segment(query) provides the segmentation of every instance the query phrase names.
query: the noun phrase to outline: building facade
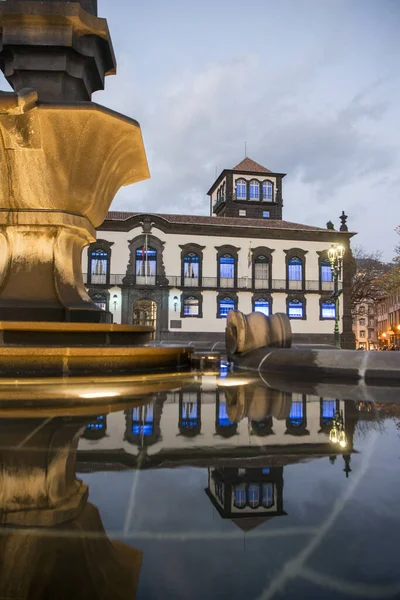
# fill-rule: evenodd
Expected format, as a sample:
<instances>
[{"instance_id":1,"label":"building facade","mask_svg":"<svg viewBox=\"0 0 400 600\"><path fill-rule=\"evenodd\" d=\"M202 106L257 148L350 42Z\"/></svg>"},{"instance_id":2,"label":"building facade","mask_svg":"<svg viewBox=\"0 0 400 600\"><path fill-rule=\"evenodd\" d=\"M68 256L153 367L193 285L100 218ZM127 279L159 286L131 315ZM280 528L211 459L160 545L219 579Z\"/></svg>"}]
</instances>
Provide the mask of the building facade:
<instances>
[{"instance_id":1,"label":"building facade","mask_svg":"<svg viewBox=\"0 0 400 600\"><path fill-rule=\"evenodd\" d=\"M352 235L343 220L340 231L287 222L282 219L282 182L285 174L271 172L247 158L233 169L223 171L209 191L211 216L177 215L121 212L111 212L99 228L97 241L88 248L83 258L84 281L90 295L99 306L111 312L115 323L151 324L155 325L157 341L201 342L223 342L227 313L233 308L246 313L259 310L267 315L278 312L286 313L291 319L295 342L312 343L332 343L335 317L334 286L327 252L332 244L341 244L348 250ZM340 298L340 326L343 347L354 347L349 291L351 280L350 262L346 260L345 252L342 286L344 291Z\"/></svg>"},{"instance_id":2,"label":"building facade","mask_svg":"<svg viewBox=\"0 0 400 600\"><path fill-rule=\"evenodd\" d=\"M377 337L380 348L400 349L400 292L387 295L381 299L376 303L377 325Z\"/></svg>"}]
</instances>

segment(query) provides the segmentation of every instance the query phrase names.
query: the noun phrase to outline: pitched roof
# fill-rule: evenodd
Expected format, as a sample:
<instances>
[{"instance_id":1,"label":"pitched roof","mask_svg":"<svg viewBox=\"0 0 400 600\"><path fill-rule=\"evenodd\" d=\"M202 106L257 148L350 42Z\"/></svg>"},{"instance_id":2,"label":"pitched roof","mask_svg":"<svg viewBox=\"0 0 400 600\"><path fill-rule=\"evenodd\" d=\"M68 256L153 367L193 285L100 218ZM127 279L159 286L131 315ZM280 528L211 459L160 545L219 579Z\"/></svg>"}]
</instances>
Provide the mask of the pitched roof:
<instances>
[{"instance_id":1,"label":"pitched roof","mask_svg":"<svg viewBox=\"0 0 400 600\"><path fill-rule=\"evenodd\" d=\"M237 165L232 169L244 172L246 172L272 173L273 172L248 157L246 157Z\"/></svg>"},{"instance_id":2,"label":"pitched roof","mask_svg":"<svg viewBox=\"0 0 400 600\"><path fill-rule=\"evenodd\" d=\"M321 231L328 232L328 229L319 227L289 222L287 221L267 219L255 219L235 217L215 217L195 215L166 214L110 211L107 216L107 221L124 221L132 217L142 215L158 217L172 224L186 224L233 227L248 228L288 230L315 231ZM337 234L338 232L332 230L332 234Z\"/></svg>"}]
</instances>

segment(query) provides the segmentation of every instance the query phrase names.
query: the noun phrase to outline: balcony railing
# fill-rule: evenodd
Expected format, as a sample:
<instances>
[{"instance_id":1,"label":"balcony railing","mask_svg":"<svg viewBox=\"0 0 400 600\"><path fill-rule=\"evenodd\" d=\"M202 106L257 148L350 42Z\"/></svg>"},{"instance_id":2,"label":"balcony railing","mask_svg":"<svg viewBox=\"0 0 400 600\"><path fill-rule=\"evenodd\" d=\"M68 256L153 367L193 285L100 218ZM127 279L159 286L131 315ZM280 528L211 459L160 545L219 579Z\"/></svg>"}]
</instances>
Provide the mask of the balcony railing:
<instances>
[{"instance_id":1,"label":"balcony railing","mask_svg":"<svg viewBox=\"0 0 400 600\"><path fill-rule=\"evenodd\" d=\"M166 278L168 281L167 287L185 289L191 288L210 289L235 289L248 290L255 289L261 291L271 291L291 292L295 291L304 292L310 291L319 292L334 292L334 282L321 282L317 280L306 280L304 287L302 281L289 281L287 286L286 279L272 279L270 284L269 280L256 280L253 288L251 277L238 277L235 287L235 280L232 278L221 278L218 286L218 281L217 277L202 277L200 282L199 278L184 278L182 283L182 277L179 275L172 276L167 274ZM110 274L109 283L106 283L106 276L92 276L90 284L88 284L87 274L83 273L83 280L85 285L106 285L109 287L123 285L127 274ZM141 286L145 285L152 286L159 285L165 288L165 279L158 276L140 276L136 276L136 286Z\"/></svg>"},{"instance_id":2,"label":"balcony railing","mask_svg":"<svg viewBox=\"0 0 400 600\"><path fill-rule=\"evenodd\" d=\"M221 204L225 203L225 196L221 196L221 197L217 199L217 200L213 206L213 212L215 212L215 211Z\"/></svg>"}]
</instances>

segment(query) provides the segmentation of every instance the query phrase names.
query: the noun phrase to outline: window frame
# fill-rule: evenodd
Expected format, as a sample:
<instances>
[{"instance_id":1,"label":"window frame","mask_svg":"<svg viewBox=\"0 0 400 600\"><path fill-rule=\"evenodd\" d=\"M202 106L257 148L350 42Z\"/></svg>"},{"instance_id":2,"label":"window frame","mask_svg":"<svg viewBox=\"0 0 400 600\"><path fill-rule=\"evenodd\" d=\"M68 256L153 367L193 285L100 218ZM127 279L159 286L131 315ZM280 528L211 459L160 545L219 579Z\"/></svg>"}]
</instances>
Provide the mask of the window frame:
<instances>
[{"instance_id":1,"label":"window frame","mask_svg":"<svg viewBox=\"0 0 400 600\"><path fill-rule=\"evenodd\" d=\"M202 304L203 300L202 293L198 291L196 292L187 291L181 294L181 312L180 317L183 318L193 319L194 318L203 318L202 309ZM184 314L185 305L185 301L192 298L196 299L198 302L198 315L192 315Z\"/></svg>"},{"instance_id":2,"label":"window frame","mask_svg":"<svg viewBox=\"0 0 400 600\"><path fill-rule=\"evenodd\" d=\"M261 200L264 202L274 203L274 184L271 180L267 179L261 182ZM265 197L264 194L264 187L268 184L269 184L271 191L271 198Z\"/></svg>"},{"instance_id":3,"label":"window frame","mask_svg":"<svg viewBox=\"0 0 400 600\"><path fill-rule=\"evenodd\" d=\"M233 308L230 310L237 310L238 304L238 298L236 294L233 294L219 293L217 297L217 318L220 319L226 319L228 315L224 316L220 316L220 304L222 301L231 300L233 304ZM229 310L227 314L230 312Z\"/></svg>"},{"instance_id":4,"label":"window frame","mask_svg":"<svg viewBox=\"0 0 400 600\"><path fill-rule=\"evenodd\" d=\"M267 247L260 246L251 250L251 254L252 264L251 266L252 270L252 288L259 290L272 290L272 276L273 258L273 254L274 250ZM256 281L261 281L256 279L255 275L257 260L260 256L265 256L268 261L268 277L267 279L268 283L268 287L256 287Z\"/></svg>"},{"instance_id":5,"label":"window frame","mask_svg":"<svg viewBox=\"0 0 400 600\"><path fill-rule=\"evenodd\" d=\"M238 200L247 201L249 197L249 190L248 181L242 177L237 178L234 183L235 187L235 200ZM244 184L245 195L239 197L237 192L237 188L239 184L243 185Z\"/></svg>"},{"instance_id":6,"label":"window frame","mask_svg":"<svg viewBox=\"0 0 400 600\"><path fill-rule=\"evenodd\" d=\"M217 287L224 290L228 290L237 288L238 270L238 253L241 249L231 245L222 245L224 246L214 247L217 251L216 257L217 267ZM221 279L231 279L231 278L221 278L221 264L220 259L226 256L224 255L229 255L233 257L234 261L234 276L232 280L232 284L227 287L221 285Z\"/></svg>"},{"instance_id":7,"label":"window frame","mask_svg":"<svg viewBox=\"0 0 400 600\"><path fill-rule=\"evenodd\" d=\"M307 319L306 306L306 301L305 296L296 294L298 295L293 295L287 296L286 303L286 313L289 319L292 320L296 321L305 320ZM302 317L298 317L290 316L289 313L289 305L292 303L296 303L301 301L302 305Z\"/></svg>"},{"instance_id":8,"label":"window frame","mask_svg":"<svg viewBox=\"0 0 400 600\"><path fill-rule=\"evenodd\" d=\"M179 246L181 250L181 285L183 289L201 288L202 284L203 274L203 251L206 247L195 243L190 243L186 244L183 244ZM189 286L185 286L185 280L187 279L185 276L185 257L192 253L199 257L198 279L197 285Z\"/></svg>"},{"instance_id":9,"label":"window frame","mask_svg":"<svg viewBox=\"0 0 400 600\"><path fill-rule=\"evenodd\" d=\"M261 190L260 182L256 179L252 178L249 182L248 186L249 200L255 202L259 202L261 198L260 192ZM257 195L253 196L252 188L257 190Z\"/></svg>"},{"instance_id":10,"label":"window frame","mask_svg":"<svg viewBox=\"0 0 400 600\"><path fill-rule=\"evenodd\" d=\"M300 248L292 248L292 249L284 251L286 255L286 289L292 291L305 291L306 263L306 255L308 251L306 251ZM297 280L289 279L289 265L291 260L296 259L302 261L302 266L301 279Z\"/></svg>"},{"instance_id":11,"label":"window frame","mask_svg":"<svg viewBox=\"0 0 400 600\"><path fill-rule=\"evenodd\" d=\"M87 285L105 285L110 286L111 256L111 246L115 243L102 239L100 239L95 242L89 245L87 253L88 262L87 271ZM105 281L102 283L92 282L92 269L93 253L100 250L106 257L106 266Z\"/></svg>"},{"instance_id":12,"label":"window frame","mask_svg":"<svg viewBox=\"0 0 400 600\"><path fill-rule=\"evenodd\" d=\"M325 321L335 321L336 317L336 305L335 301L330 298L326 298L322 297L319 302L320 306L320 320ZM334 311L334 315L333 317L329 317L323 316L324 305L329 305L333 306Z\"/></svg>"}]
</instances>

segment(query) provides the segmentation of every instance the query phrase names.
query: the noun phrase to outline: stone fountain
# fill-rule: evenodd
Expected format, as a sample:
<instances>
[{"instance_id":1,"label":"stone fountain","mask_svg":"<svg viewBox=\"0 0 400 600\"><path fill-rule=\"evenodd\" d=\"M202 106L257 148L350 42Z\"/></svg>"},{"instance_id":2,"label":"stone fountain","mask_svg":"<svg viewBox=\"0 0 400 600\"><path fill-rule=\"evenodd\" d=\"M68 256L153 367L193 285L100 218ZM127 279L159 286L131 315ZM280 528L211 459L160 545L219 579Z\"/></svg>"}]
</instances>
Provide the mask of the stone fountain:
<instances>
[{"instance_id":1,"label":"stone fountain","mask_svg":"<svg viewBox=\"0 0 400 600\"><path fill-rule=\"evenodd\" d=\"M98 308L90 299L83 284L81 265L82 249L95 240L95 228L103 222L118 188L149 178L149 172L140 127L137 121L91 102L92 92L103 89L105 76L116 73L116 63L106 20L97 16L97 0L8 0L0 4L0 66L14 91L0 93L0 375L59 374L126 371L183 367L188 365L190 353L187 348L141 348L150 338L153 328L146 326L112 325L111 314Z\"/></svg>"}]
</instances>

